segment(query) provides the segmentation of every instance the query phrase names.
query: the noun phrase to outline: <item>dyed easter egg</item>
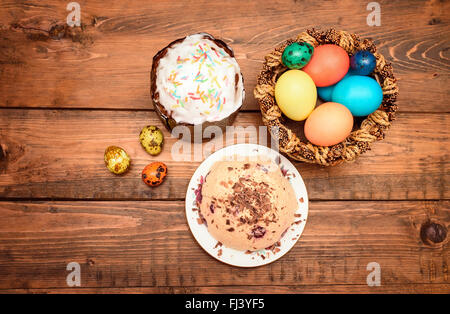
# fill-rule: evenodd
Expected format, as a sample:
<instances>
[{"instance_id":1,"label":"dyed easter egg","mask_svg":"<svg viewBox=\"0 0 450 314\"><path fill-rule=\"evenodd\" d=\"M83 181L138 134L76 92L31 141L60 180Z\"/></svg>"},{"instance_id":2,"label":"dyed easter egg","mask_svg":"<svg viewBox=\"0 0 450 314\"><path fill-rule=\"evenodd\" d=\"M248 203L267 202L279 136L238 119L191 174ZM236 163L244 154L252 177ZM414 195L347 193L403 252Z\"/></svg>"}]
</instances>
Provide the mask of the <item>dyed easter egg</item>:
<instances>
[{"instance_id":1,"label":"dyed easter egg","mask_svg":"<svg viewBox=\"0 0 450 314\"><path fill-rule=\"evenodd\" d=\"M164 180L167 174L167 167L164 163L160 162L152 162L143 169L141 177L145 184L152 187L159 186Z\"/></svg>"},{"instance_id":2,"label":"dyed easter egg","mask_svg":"<svg viewBox=\"0 0 450 314\"><path fill-rule=\"evenodd\" d=\"M325 45L321 45L315 48L314 53L310 61L303 69L313 80L317 87L323 87L333 85L342 79L348 71L349 67L349 57L346 51L338 45L326 44Z\"/></svg>"},{"instance_id":3,"label":"dyed easter egg","mask_svg":"<svg viewBox=\"0 0 450 314\"><path fill-rule=\"evenodd\" d=\"M382 88L376 80L367 76L354 75L346 78L339 82L335 87L332 94L332 101L342 104L348 108L354 116L366 116L378 109L382 102L383 96Z\"/></svg>"},{"instance_id":4,"label":"dyed easter egg","mask_svg":"<svg viewBox=\"0 0 450 314\"><path fill-rule=\"evenodd\" d=\"M164 139L163 133L158 127L154 126L145 126L141 131L139 136L140 142L142 146L149 154L154 156L159 154L162 150Z\"/></svg>"},{"instance_id":5,"label":"dyed easter egg","mask_svg":"<svg viewBox=\"0 0 450 314\"><path fill-rule=\"evenodd\" d=\"M106 167L114 174L121 174L127 171L129 167L130 163L130 158L124 149L116 146L110 146L106 148L104 155L104 159Z\"/></svg>"},{"instance_id":6,"label":"dyed easter egg","mask_svg":"<svg viewBox=\"0 0 450 314\"><path fill-rule=\"evenodd\" d=\"M314 47L308 43L304 42L299 43L295 42L286 47L282 55L282 63L290 69L299 69L304 67L310 60L313 54Z\"/></svg>"},{"instance_id":7,"label":"dyed easter egg","mask_svg":"<svg viewBox=\"0 0 450 314\"><path fill-rule=\"evenodd\" d=\"M353 72L358 75L368 75L372 73L375 68L376 64L376 59L374 55L370 52L365 50L361 50L356 53L351 57L350 61L350 65Z\"/></svg>"},{"instance_id":8,"label":"dyed easter egg","mask_svg":"<svg viewBox=\"0 0 450 314\"><path fill-rule=\"evenodd\" d=\"M313 81L306 73L300 70L288 70L280 76L275 86L275 98L278 105L282 112L289 118L296 121L305 120L314 108L317 98L317 91Z\"/></svg>"},{"instance_id":9,"label":"dyed easter egg","mask_svg":"<svg viewBox=\"0 0 450 314\"><path fill-rule=\"evenodd\" d=\"M306 121L304 127L304 132L307 139L313 144L321 146L331 146L342 142L351 133L353 126L353 117L350 111L344 106L338 103L328 102L317 107L310 115Z\"/></svg>"},{"instance_id":10,"label":"dyed easter egg","mask_svg":"<svg viewBox=\"0 0 450 314\"><path fill-rule=\"evenodd\" d=\"M319 96L322 100L327 101L327 102L332 100L332 93L335 87L339 82L330 86L324 87L318 87L317 90ZM345 75L343 79L350 76L350 75L354 75L349 69L349 72Z\"/></svg>"}]
</instances>

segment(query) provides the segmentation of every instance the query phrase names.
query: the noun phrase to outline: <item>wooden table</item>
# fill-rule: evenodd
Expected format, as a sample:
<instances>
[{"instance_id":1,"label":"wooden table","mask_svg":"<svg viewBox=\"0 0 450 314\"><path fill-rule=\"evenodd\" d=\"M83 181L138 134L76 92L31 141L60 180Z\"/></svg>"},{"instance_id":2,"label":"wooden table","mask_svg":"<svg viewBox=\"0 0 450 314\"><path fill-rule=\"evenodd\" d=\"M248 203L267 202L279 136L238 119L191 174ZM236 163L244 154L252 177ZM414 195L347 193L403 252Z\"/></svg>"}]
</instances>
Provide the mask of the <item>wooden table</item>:
<instances>
[{"instance_id":1,"label":"wooden table","mask_svg":"<svg viewBox=\"0 0 450 314\"><path fill-rule=\"evenodd\" d=\"M369 27L366 23L368 1L183 1L80 1L82 26L73 28L65 27L68 1L22 1L0 0L0 282L0 292L44 292L249 293L293 293L316 292L351 293L450 293L448 236L436 236L435 230L445 232L450 224L449 156L450 6L448 1L381 1L381 26ZM223 39L233 47L245 78L247 97L234 125L262 125L260 114L252 92L264 55L285 39L294 36L310 27L343 29L374 39L381 52L393 63L400 87L399 115L385 138L355 162L327 168L295 162L305 181L310 199L309 218L303 235L293 249L281 259L269 265L252 269L241 269L220 263L200 248L189 231L184 214L184 199L188 183L199 162L174 162L169 151L175 141L165 129L166 145L162 154L154 159L139 146L138 135L143 125L154 124L163 127L154 112L149 95L149 71L154 54L171 41L190 33L205 31ZM103 160L104 149L112 143L125 148L132 157L132 169L124 176L115 176L106 170ZM163 186L151 190L141 182L140 173L144 166L154 160L165 161L170 173ZM79 263L81 270L81 287L68 287L66 265L71 262ZM381 269L381 286L369 286L367 264L377 262Z\"/></svg>"}]
</instances>

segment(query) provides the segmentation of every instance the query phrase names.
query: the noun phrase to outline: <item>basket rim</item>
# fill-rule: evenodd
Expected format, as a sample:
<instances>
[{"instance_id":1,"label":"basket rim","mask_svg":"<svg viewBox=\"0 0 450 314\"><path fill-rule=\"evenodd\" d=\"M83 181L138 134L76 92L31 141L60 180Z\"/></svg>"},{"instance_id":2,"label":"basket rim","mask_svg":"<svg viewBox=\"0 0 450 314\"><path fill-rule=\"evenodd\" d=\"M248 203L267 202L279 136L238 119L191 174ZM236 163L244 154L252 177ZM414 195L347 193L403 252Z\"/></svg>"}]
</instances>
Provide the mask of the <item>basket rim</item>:
<instances>
[{"instance_id":1,"label":"basket rim","mask_svg":"<svg viewBox=\"0 0 450 314\"><path fill-rule=\"evenodd\" d=\"M271 135L279 138L279 148L281 152L295 160L327 166L332 166L340 163L353 161L360 155L370 149L372 143L383 139L392 122L395 118L395 114L398 108L396 102L398 95L398 89L397 80L393 72L392 64L379 52L371 39L361 38L357 35L346 31L336 31L333 27L323 31L312 28L301 33L295 38L288 39L280 44L271 52L265 56L263 67L257 78L257 83L254 90L254 95L260 107L263 123L270 128ZM334 44L343 48L350 56L360 50L367 50L373 53L376 59L376 67L371 76L377 80L383 91L383 101L379 108L362 121L359 129L353 130L347 138L342 142L332 146L318 146L308 142L302 142L296 134L283 123L285 118L275 100L274 91L276 80L288 68L282 64L281 57L285 47L294 42L306 42L315 47L325 44Z\"/></svg>"}]
</instances>

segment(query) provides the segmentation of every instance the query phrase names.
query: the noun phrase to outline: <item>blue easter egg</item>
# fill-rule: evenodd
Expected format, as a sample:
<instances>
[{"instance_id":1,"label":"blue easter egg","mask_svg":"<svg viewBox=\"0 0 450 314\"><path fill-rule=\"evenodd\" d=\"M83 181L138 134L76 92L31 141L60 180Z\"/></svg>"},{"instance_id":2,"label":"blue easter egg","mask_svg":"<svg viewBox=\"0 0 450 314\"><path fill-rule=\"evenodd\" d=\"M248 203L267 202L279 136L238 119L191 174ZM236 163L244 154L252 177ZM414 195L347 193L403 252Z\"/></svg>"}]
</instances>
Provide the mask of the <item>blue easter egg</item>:
<instances>
[{"instance_id":1,"label":"blue easter egg","mask_svg":"<svg viewBox=\"0 0 450 314\"><path fill-rule=\"evenodd\" d=\"M361 50L356 53L351 57L350 62L350 67L353 73L357 75L368 75L372 73L375 68L376 64L376 59L372 53L368 51L365 50Z\"/></svg>"},{"instance_id":2,"label":"blue easter egg","mask_svg":"<svg viewBox=\"0 0 450 314\"><path fill-rule=\"evenodd\" d=\"M317 91L320 98L325 101L328 102L332 101L332 94L335 87L339 82L337 83L329 86L323 87L317 87ZM344 77L342 80L352 75L355 75L349 70L349 71Z\"/></svg>"},{"instance_id":3,"label":"blue easter egg","mask_svg":"<svg viewBox=\"0 0 450 314\"><path fill-rule=\"evenodd\" d=\"M317 92L320 98L325 101L328 102L330 102L334 88L335 87L337 83L335 84L330 86L324 87L317 87Z\"/></svg>"},{"instance_id":4,"label":"blue easter egg","mask_svg":"<svg viewBox=\"0 0 450 314\"><path fill-rule=\"evenodd\" d=\"M383 96L382 88L376 80L367 76L353 75L341 80L335 87L332 94L332 101L342 104L348 108L354 116L366 116L378 109L382 102Z\"/></svg>"},{"instance_id":5,"label":"blue easter egg","mask_svg":"<svg viewBox=\"0 0 450 314\"><path fill-rule=\"evenodd\" d=\"M347 74L348 76L353 75L361 75L357 73L355 73L357 72L350 67Z\"/></svg>"}]
</instances>

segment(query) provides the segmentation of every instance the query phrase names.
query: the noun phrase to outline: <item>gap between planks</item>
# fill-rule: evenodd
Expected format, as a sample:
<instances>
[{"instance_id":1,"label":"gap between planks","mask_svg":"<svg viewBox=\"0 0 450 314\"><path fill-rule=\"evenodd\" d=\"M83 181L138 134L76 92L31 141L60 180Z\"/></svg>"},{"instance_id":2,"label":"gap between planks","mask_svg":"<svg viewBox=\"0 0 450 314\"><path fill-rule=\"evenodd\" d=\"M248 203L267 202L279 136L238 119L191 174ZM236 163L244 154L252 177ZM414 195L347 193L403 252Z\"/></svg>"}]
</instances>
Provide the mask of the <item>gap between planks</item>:
<instances>
[{"instance_id":1,"label":"gap between planks","mask_svg":"<svg viewBox=\"0 0 450 314\"><path fill-rule=\"evenodd\" d=\"M29 110L60 111L96 111L127 112L155 112L155 109L131 108L97 108L75 107L69 107L71 108L65 107L10 107L0 106L0 110ZM410 111L400 110L402 114L435 114L439 115L446 114L450 114L450 111L435 112L425 111ZM242 109L238 112L253 113L260 113L260 110L252 109Z\"/></svg>"}]
</instances>

